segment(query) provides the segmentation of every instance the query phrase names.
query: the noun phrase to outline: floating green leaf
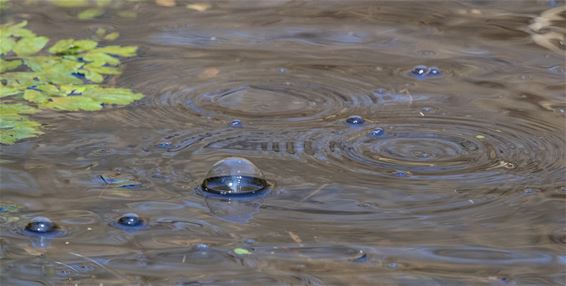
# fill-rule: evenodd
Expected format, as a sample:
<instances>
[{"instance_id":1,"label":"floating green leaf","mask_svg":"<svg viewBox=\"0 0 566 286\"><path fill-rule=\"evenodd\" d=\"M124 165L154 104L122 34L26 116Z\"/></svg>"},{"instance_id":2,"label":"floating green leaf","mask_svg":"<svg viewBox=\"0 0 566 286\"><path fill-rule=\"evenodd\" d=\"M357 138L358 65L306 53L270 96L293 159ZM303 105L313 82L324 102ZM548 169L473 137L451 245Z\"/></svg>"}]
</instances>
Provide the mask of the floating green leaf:
<instances>
[{"instance_id":1,"label":"floating green leaf","mask_svg":"<svg viewBox=\"0 0 566 286\"><path fill-rule=\"evenodd\" d=\"M0 98L10 96L15 95L22 92L21 91L21 90L17 88L11 87L2 87L0 90Z\"/></svg>"},{"instance_id":2,"label":"floating green leaf","mask_svg":"<svg viewBox=\"0 0 566 286\"><path fill-rule=\"evenodd\" d=\"M95 100L104 104L108 104L125 105L140 99L143 98L143 94L139 93L133 93L130 89L122 88L104 88L96 86L93 86L84 91L83 96L91 98Z\"/></svg>"},{"instance_id":3,"label":"floating green leaf","mask_svg":"<svg viewBox=\"0 0 566 286\"><path fill-rule=\"evenodd\" d=\"M44 93L41 92L36 90L28 89L29 90L25 90L23 98L28 101L38 104L43 104L48 102L49 100L49 96Z\"/></svg>"},{"instance_id":4,"label":"floating green leaf","mask_svg":"<svg viewBox=\"0 0 566 286\"><path fill-rule=\"evenodd\" d=\"M4 116L12 116L22 114L33 114L38 112L39 110L33 107L23 104L18 103L14 104L3 104L0 108L0 114ZM0 120L2 119L4 118L0 118Z\"/></svg>"},{"instance_id":5,"label":"floating green leaf","mask_svg":"<svg viewBox=\"0 0 566 286\"><path fill-rule=\"evenodd\" d=\"M94 51L93 51L86 53L83 57L84 61L89 62L89 64L97 66L112 65L112 66L119 65L121 61L117 58L109 55L109 54L102 52Z\"/></svg>"},{"instance_id":6,"label":"floating green leaf","mask_svg":"<svg viewBox=\"0 0 566 286\"><path fill-rule=\"evenodd\" d=\"M3 104L0 108L0 144L12 144L19 140L37 136L43 133L39 130L41 123L31 120L22 114L29 114L36 113L38 110L32 107L22 104Z\"/></svg>"},{"instance_id":7,"label":"floating green leaf","mask_svg":"<svg viewBox=\"0 0 566 286\"><path fill-rule=\"evenodd\" d=\"M9 37L3 37L5 35L0 34L2 37L0 37L0 54L6 54L11 51L12 51L16 43L17 42L13 39Z\"/></svg>"},{"instance_id":8,"label":"floating green leaf","mask_svg":"<svg viewBox=\"0 0 566 286\"><path fill-rule=\"evenodd\" d=\"M97 101L87 97L79 96L70 96L66 97L56 97L50 98L50 101L39 106L42 107L58 110L67 111L96 111L102 109L102 105Z\"/></svg>"},{"instance_id":9,"label":"floating green leaf","mask_svg":"<svg viewBox=\"0 0 566 286\"><path fill-rule=\"evenodd\" d=\"M135 56L137 51L137 47L133 46L124 46L126 47L120 46L107 46L105 47L96 49L95 51L97 52L101 52L113 55L125 57L130 57Z\"/></svg>"},{"instance_id":10,"label":"floating green leaf","mask_svg":"<svg viewBox=\"0 0 566 286\"><path fill-rule=\"evenodd\" d=\"M97 42L90 40L82 40L67 39L59 41L49 49L49 52L53 54L67 55L71 55L76 54L93 49L97 46Z\"/></svg>"},{"instance_id":11,"label":"floating green leaf","mask_svg":"<svg viewBox=\"0 0 566 286\"><path fill-rule=\"evenodd\" d=\"M122 74L119 57L128 57L135 56L137 47L129 46L116 46L98 47L97 41L69 39L60 40L48 49L50 55L36 54L42 50L49 41L46 37L37 36L25 28L27 21L21 23L0 25L0 91L0 144L12 144L19 140L40 135L40 123L29 118L31 114L47 109L65 111L99 111L106 105L126 105L142 98L143 95L124 88L104 87L100 86L106 77ZM106 35L107 39L117 38L117 33Z\"/></svg>"},{"instance_id":12,"label":"floating green leaf","mask_svg":"<svg viewBox=\"0 0 566 286\"><path fill-rule=\"evenodd\" d=\"M82 20L86 20L93 19L100 16L104 14L104 10L103 9L93 8L89 8L91 9L87 9L78 14L78 19Z\"/></svg>"},{"instance_id":13,"label":"floating green leaf","mask_svg":"<svg viewBox=\"0 0 566 286\"><path fill-rule=\"evenodd\" d=\"M29 30L24 28L27 24L27 21L22 21L21 23L15 24L8 23L0 26L0 36L4 38L11 37L23 38L34 37L35 35L34 33Z\"/></svg>"}]
</instances>

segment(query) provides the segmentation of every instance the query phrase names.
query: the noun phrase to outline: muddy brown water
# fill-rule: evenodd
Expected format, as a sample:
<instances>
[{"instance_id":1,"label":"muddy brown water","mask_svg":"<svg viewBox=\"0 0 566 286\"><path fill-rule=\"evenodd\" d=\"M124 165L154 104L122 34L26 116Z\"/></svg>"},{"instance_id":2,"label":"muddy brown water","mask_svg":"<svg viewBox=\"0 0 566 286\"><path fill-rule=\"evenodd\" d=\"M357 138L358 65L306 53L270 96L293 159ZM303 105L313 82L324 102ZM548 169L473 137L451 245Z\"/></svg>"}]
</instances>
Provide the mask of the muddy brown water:
<instances>
[{"instance_id":1,"label":"muddy brown water","mask_svg":"<svg viewBox=\"0 0 566 286\"><path fill-rule=\"evenodd\" d=\"M55 39L89 37L99 26L122 34L116 44L140 46L139 56L125 60L124 73L112 83L146 94L144 99L129 106L88 113L43 112L35 117L46 123L43 136L1 148L1 200L21 207L17 212L3 213L0 228L1 285L566 285L565 114L564 1L269 1L215 1L204 12L184 7L190 2L176 1L176 7L163 7L152 2L126 2L97 19L82 21L75 18L80 9L59 8L48 3L18 1L2 13L2 22L27 18L33 31ZM254 162L273 186L266 196L243 200L208 199L195 191L215 162L230 156L242 157ZM35 216L47 216L61 227L60 237L38 237L21 232L26 223ZM129 230L114 223L124 213L135 213L144 219L145 226ZM347 117L358 115L366 121L360 125L347 124ZM116 16L125 8L137 13L136 19ZM410 72L422 64L428 74L422 78ZM240 128L229 125L237 118Z\"/></svg>"}]
</instances>

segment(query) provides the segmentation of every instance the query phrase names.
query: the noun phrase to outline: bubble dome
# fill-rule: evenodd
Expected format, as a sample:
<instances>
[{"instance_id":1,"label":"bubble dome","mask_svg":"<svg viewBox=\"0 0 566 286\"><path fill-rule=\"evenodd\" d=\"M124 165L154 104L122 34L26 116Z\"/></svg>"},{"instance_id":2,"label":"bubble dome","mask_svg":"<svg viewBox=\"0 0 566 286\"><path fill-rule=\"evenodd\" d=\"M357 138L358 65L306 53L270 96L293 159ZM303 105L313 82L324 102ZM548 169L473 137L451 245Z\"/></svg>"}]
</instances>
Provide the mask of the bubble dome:
<instances>
[{"instance_id":1,"label":"bubble dome","mask_svg":"<svg viewBox=\"0 0 566 286\"><path fill-rule=\"evenodd\" d=\"M229 157L219 161L212 166L201 186L203 192L225 196L243 196L252 195L267 189L268 185L261 170L255 166L252 162L246 159L237 157Z\"/></svg>"}]
</instances>

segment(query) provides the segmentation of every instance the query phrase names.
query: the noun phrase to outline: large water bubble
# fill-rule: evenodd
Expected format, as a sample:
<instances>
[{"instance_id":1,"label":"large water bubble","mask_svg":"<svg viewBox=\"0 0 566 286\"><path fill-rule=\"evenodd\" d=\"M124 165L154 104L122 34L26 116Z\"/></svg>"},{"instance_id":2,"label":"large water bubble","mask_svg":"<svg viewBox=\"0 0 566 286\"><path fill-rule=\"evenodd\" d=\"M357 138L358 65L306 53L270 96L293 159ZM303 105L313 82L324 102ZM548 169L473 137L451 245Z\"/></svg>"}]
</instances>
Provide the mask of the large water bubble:
<instances>
[{"instance_id":1,"label":"large water bubble","mask_svg":"<svg viewBox=\"0 0 566 286\"><path fill-rule=\"evenodd\" d=\"M144 222L144 220L134 213L127 213L120 217L117 222L119 224L122 226L129 227L138 227L143 226Z\"/></svg>"},{"instance_id":2,"label":"large water bubble","mask_svg":"<svg viewBox=\"0 0 566 286\"><path fill-rule=\"evenodd\" d=\"M55 223L52 222L49 218L40 216L34 218L26 225L25 230L28 232L36 234L48 234L57 231L58 227Z\"/></svg>"},{"instance_id":3,"label":"large water bubble","mask_svg":"<svg viewBox=\"0 0 566 286\"><path fill-rule=\"evenodd\" d=\"M230 157L219 161L212 166L201 186L204 192L224 196L248 196L263 192L267 189L268 185L263 174L253 163L246 159L237 157Z\"/></svg>"}]
</instances>

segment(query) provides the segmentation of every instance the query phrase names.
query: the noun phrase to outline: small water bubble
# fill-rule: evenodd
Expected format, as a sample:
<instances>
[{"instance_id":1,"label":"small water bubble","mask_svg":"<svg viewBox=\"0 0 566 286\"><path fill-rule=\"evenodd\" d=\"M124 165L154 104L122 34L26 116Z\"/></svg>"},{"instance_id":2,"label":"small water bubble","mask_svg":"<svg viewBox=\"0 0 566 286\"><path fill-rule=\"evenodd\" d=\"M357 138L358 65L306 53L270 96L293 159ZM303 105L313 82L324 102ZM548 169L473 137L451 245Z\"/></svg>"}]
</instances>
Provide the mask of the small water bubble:
<instances>
[{"instance_id":1,"label":"small water bubble","mask_svg":"<svg viewBox=\"0 0 566 286\"><path fill-rule=\"evenodd\" d=\"M501 284L507 284L511 282L510 278L503 276L502 277L498 277L497 281L498 280Z\"/></svg>"},{"instance_id":2,"label":"small water bubble","mask_svg":"<svg viewBox=\"0 0 566 286\"><path fill-rule=\"evenodd\" d=\"M127 213L120 217L117 222L119 225L127 227L139 227L143 225L144 223L143 219L138 216L137 214L133 213Z\"/></svg>"},{"instance_id":3,"label":"small water bubble","mask_svg":"<svg viewBox=\"0 0 566 286\"><path fill-rule=\"evenodd\" d=\"M249 195L261 192L267 189L268 185L267 181L265 180L262 172L253 163L246 159L237 157L230 157L219 161L213 165L206 178L202 183L201 187L204 192L225 196L234 196Z\"/></svg>"},{"instance_id":4,"label":"small water bubble","mask_svg":"<svg viewBox=\"0 0 566 286\"><path fill-rule=\"evenodd\" d=\"M375 95L384 95L386 93L386 89L382 88L380 88L376 89L373 93Z\"/></svg>"},{"instance_id":5,"label":"small water bubble","mask_svg":"<svg viewBox=\"0 0 566 286\"><path fill-rule=\"evenodd\" d=\"M427 159L432 157L432 155L426 152L420 151L416 151L412 154L416 157L414 158L423 159Z\"/></svg>"},{"instance_id":6,"label":"small water bubble","mask_svg":"<svg viewBox=\"0 0 566 286\"><path fill-rule=\"evenodd\" d=\"M158 144L157 147L163 149L168 149L172 147L172 143L170 142L162 142Z\"/></svg>"},{"instance_id":7,"label":"small water bubble","mask_svg":"<svg viewBox=\"0 0 566 286\"><path fill-rule=\"evenodd\" d=\"M549 71L552 73L562 75L566 75L566 67L560 66L561 65L556 65L548 68L548 72Z\"/></svg>"},{"instance_id":8,"label":"small water bubble","mask_svg":"<svg viewBox=\"0 0 566 286\"><path fill-rule=\"evenodd\" d=\"M194 248L195 250L200 251L205 251L209 249L209 248L208 244L203 243L199 243L194 246Z\"/></svg>"},{"instance_id":9,"label":"small water bubble","mask_svg":"<svg viewBox=\"0 0 566 286\"><path fill-rule=\"evenodd\" d=\"M476 151L480 148L474 142L467 140L460 142L460 146L461 146L467 151Z\"/></svg>"},{"instance_id":10,"label":"small water bubble","mask_svg":"<svg viewBox=\"0 0 566 286\"><path fill-rule=\"evenodd\" d=\"M502 166L507 169L512 169L516 168L516 165L514 163L501 161L500 163L501 165Z\"/></svg>"},{"instance_id":11,"label":"small water bubble","mask_svg":"<svg viewBox=\"0 0 566 286\"><path fill-rule=\"evenodd\" d=\"M434 111L434 108L430 107L424 107L419 110L424 113L428 113Z\"/></svg>"},{"instance_id":12,"label":"small water bubble","mask_svg":"<svg viewBox=\"0 0 566 286\"><path fill-rule=\"evenodd\" d=\"M346 119L346 122L351 125L359 125L357 126L364 124L365 120L360 116L356 115L352 116L350 116L350 117Z\"/></svg>"},{"instance_id":13,"label":"small water bubble","mask_svg":"<svg viewBox=\"0 0 566 286\"><path fill-rule=\"evenodd\" d=\"M363 263L368 262L368 255L362 251L360 251L360 256L359 256L356 258L352 260L352 262L357 263Z\"/></svg>"},{"instance_id":14,"label":"small water bubble","mask_svg":"<svg viewBox=\"0 0 566 286\"><path fill-rule=\"evenodd\" d=\"M49 219L50 218L40 216L34 218L26 225L25 230L32 233L39 234L46 234L51 233L57 230L58 226Z\"/></svg>"},{"instance_id":15,"label":"small water bubble","mask_svg":"<svg viewBox=\"0 0 566 286\"><path fill-rule=\"evenodd\" d=\"M427 72L428 68L426 66L422 65L418 65L412 69L410 73L414 76L418 78L421 78L425 76Z\"/></svg>"},{"instance_id":16,"label":"small water bubble","mask_svg":"<svg viewBox=\"0 0 566 286\"><path fill-rule=\"evenodd\" d=\"M372 130L368 133L369 136L374 137L379 137L383 136L385 131L384 130L383 128L376 128Z\"/></svg>"},{"instance_id":17,"label":"small water bubble","mask_svg":"<svg viewBox=\"0 0 566 286\"><path fill-rule=\"evenodd\" d=\"M236 120L232 120L229 125L232 127L238 128L243 126L242 122L240 121L242 120L234 119Z\"/></svg>"},{"instance_id":18,"label":"small water bubble","mask_svg":"<svg viewBox=\"0 0 566 286\"><path fill-rule=\"evenodd\" d=\"M429 67L426 75L430 77L437 77L442 75L442 73L440 69L436 67Z\"/></svg>"},{"instance_id":19,"label":"small water bubble","mask_svg":"<svg viewBox=\"0 0 566 286\"><path fill-rule=\"evenodd\" d=\"M387 268L388 268L392 270L397 270L399 267L400 266L396 263L394 262L389 263L387 264Z\"/></svg>"},{"instance_id":20,"label":"small water bubble","mask_svg":"<svg viewBox=\"0 0 566 286\"><path fill-rule=\"evenodd\" d=\"M410 173L406 171L398 170L392 173L393 176L398 177L409 177L410 175Z\"/></svg>"},{"instance_id":21,"label":"small water bubble","mask_svg":"<svg viewBox=\"0 0 566 286\"><path fill-rule=\"evenodd\" d=\"M524 194L530 195L539 193L543 192L539 189L533 188L527 188L523 190Z\"/></svg>"}]
</instances>

